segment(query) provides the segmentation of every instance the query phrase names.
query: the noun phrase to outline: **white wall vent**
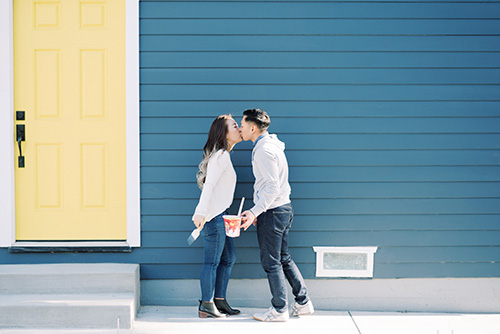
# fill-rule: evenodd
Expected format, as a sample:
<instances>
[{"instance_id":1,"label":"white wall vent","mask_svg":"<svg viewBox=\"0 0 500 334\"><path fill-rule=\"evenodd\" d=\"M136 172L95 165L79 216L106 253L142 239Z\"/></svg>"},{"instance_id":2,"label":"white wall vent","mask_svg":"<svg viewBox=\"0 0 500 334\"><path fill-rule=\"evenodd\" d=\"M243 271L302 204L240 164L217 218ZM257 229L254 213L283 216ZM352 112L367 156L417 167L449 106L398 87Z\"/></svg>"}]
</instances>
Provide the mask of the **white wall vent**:
<instances>
[{"instance_id":1,"label":"white wall vent","mask_svg":"<svg viewBox=\"0 0 500 334\"><path fill-rule=\"evenodd\" d=\"M374 254L377 250L377 247L312 247L316 253L316 277L358 277L369 278L373 277Z\"/></svg>"}]
</instances>

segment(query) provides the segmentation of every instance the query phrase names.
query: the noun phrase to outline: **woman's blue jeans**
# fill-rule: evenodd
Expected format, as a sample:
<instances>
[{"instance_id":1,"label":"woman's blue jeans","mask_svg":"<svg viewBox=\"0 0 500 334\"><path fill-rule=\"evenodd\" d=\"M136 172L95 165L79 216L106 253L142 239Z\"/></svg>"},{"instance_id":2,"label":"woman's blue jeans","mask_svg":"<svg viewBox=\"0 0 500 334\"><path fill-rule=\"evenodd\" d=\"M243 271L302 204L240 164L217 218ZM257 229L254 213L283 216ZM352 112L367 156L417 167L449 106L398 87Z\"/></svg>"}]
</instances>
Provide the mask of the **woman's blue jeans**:
<instances>
[{"instance_id":1,"label":"woman's blue jeans","mask_svg":"<svg viewBox=\"0 0 500 334\"><path fill-rule=\"evenodd\" d=\"M258 216L257 223L257 233L260 249L261 264L267 275L272 297L271 303L276 310L281 313L287 311L287 297L286 280L290 285L296 301L300 304L304 304L308 301L307 290L304 280L298 268L292 259L288 249L288 237L293 219L293 209L291 204L287 204L267 211Z\"/></svg>"},{"instance_id":2,"label":"woman's blue jeans","mask_svg":"<svg viewBox=\"0 0 500 334\"><path fill-rule=\"evenodd\" d=\"M227 237L225 233L225 228L222 216L227 213L224 213L217 216L204 225L205 236L204 237L204 263L201 272L200 281L202 296L202 300L206 302L212 301L214 297L217 298L226 298L226 293L229 280L233 266L236 260L236 253L233 238Z\"/></svg>"}]
</instances>

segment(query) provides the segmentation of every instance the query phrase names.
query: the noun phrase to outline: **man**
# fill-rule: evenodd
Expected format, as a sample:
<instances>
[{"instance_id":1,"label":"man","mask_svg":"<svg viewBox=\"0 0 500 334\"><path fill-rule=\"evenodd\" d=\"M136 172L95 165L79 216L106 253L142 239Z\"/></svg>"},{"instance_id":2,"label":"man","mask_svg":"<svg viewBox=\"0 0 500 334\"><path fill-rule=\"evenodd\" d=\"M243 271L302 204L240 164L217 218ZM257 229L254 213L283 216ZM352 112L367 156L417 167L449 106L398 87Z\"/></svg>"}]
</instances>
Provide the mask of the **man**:
<instances>
[{"instance_id":1,"label":"man","mask_svg":"<svg viewBox=\"0 0 500 334\"><path fill-rule=\"evenodd\" d=\"M254 319L262 321L286 321L290 318L287 306L287 293L285 277L291 286L295 299L290 315L295 316L311 314L315 311L307 294L307 290L302 275L290 255L288 248L288 237L293 217L293 211L290 200L291 189L288 180L288 165L284 151L285 145L273 134L269 134L267 130L270 124L270 119L267 113L260 109L249 109L244 111L241 126L242 139L246 141L252 140L254 147L252 153L252 165L255 178L254 191L254 206L241 214L245 222L242 226L245 230L252 224L257 225L257 233L260 250L261 264L267 275L272 297L272 308L262 313L254 315Z\"/></svg>"}]
</instances>

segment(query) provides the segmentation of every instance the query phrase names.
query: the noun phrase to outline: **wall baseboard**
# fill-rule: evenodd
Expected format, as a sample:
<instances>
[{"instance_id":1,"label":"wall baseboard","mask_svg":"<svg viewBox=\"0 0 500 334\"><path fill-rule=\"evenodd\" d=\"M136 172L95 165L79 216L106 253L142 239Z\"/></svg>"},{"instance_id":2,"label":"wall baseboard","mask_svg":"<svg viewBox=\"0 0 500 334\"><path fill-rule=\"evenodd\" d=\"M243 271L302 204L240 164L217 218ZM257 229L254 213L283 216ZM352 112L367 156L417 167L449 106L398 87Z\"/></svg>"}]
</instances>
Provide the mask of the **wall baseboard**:
<instances>
[{"instance_id":1,"label":"wall baseboard","mask_svg":"<svg viewBox=\"0 0 500 334\"><path fill-rule=\"evenodd\" d=\"M426 279L361 279L357 280L353 279L346 280L328 279L306 280L310 296L316 309L333 310L409 312L489 313L500 313L500 278L430 278ZM190 306L197 307L200 296L199 280L143 280L141 284L141 305ZM235 307L248 307L265 308L269 307L271 297L267 281L263 279L232 279L229 284L227 297L229 302ZM289 303L294 298L289 288Z\"/></svg>"}]
</instances>

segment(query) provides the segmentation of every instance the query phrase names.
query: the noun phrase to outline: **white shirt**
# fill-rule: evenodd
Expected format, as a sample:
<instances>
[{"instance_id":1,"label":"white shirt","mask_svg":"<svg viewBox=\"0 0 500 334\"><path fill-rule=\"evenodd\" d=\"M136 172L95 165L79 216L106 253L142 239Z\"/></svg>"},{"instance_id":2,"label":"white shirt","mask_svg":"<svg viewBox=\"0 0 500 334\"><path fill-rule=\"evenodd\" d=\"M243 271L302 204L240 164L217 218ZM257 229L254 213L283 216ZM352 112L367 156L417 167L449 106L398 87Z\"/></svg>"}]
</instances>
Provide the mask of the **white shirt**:
<instances>
[{"instance_id":1,"label":"white shirt","mask_svg":"<svg viewBox=\"0 0 500 334\"><path fill-rule=\"evenodd\" d=\"M210 159L208 163L206 178L200 198L199 202L195 210L195 215L200 215L204 216L207 222L211 220L216 216L224 212L232 203L237 179L236 174L231 161L229 152L222 149L219 149Z\"/></svg>"},{"instance_id":2,"label":"white shirt","mask_svg":"<svg viewBox=\"0 0 500 334\"><path fill-rule=\"evenodd\" d=\"M288 181L288 165L285 153L285 144L279 140L275 134L269 134L266 132L255 142L252 154L252 161L253 173L255 177L254 192L254 206L250 210L256 217L268 210L290 203L291 188Z\"/></svg>"}]
</instances>

